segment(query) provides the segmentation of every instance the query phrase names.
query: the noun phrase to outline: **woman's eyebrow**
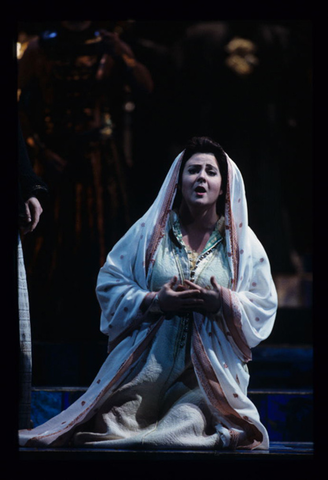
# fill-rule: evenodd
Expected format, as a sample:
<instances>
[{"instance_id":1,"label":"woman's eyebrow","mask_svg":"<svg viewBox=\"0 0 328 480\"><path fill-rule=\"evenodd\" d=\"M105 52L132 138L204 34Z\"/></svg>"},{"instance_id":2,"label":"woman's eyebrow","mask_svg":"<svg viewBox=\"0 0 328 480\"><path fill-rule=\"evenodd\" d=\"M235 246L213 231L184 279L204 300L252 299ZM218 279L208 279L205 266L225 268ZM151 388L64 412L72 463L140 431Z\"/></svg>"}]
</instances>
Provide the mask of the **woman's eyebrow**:
<instances>
[{"instance_id":1,"label":"woman's eyebrow","mask_svg":"<svg viewBox=\"0 0 328 480\"><path fill-rule=\"evenodd\" d=\"M218 170L218 167L214 166L216 165L209 164L205 164L205 168L206 167L212 168ZM195 164L189 164L189 167L187 168L194 167L200 167L203 165L201 164L193 163Z\"/></svg>"}]
</instances>

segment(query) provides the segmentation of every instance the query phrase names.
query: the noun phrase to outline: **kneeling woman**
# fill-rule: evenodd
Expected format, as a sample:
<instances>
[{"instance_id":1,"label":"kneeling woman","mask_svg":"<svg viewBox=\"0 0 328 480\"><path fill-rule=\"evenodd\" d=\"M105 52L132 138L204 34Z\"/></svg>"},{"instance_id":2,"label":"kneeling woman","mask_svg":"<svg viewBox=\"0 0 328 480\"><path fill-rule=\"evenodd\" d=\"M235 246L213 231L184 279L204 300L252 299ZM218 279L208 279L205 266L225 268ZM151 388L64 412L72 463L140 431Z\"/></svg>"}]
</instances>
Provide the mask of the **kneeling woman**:
<instances>
[{"instance_id":1,"label":"kneeling woman","mask_svg":"<svg viewBox=\"0 0 328 480\"><path fill-rule=\"evenodd\" d=\"M207 138L197 137L190 141L183 152L175 159L154 203L113 248L99 274L96 292L101 306L101 329L109 338L109 355L86 393L62 413L34 429L20 431L20 446L90 446L109 448L166 448L183 449L256 448L267 449L269 445L268 435L255 407L247 396L249 376L246 364L251 358L251 349L268 337L272 329L277 309L277 297L266 252L248 225L247 207L242 177L237 167L218 144Z\"/></svg>"}]
</instances>

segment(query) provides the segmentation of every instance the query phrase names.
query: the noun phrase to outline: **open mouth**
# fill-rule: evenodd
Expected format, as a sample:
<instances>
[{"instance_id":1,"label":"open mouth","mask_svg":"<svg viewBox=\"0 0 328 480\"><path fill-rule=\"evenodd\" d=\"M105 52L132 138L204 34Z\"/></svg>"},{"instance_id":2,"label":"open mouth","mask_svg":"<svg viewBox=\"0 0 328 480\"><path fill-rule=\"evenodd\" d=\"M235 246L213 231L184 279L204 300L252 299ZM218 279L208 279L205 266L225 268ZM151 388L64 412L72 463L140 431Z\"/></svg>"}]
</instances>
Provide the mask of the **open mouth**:
<instances>
[{"instance_id":1,"label":"open mouth","mask_svg":"<svg viewBox=\"0 0 328 480\"><path fill-rule=\"evenodd\" d=\"M195 188L195 192L198 194L202 194L207 192L206 191L204 187L200 186L199 186Z\"/></svg>"}]
</instances>

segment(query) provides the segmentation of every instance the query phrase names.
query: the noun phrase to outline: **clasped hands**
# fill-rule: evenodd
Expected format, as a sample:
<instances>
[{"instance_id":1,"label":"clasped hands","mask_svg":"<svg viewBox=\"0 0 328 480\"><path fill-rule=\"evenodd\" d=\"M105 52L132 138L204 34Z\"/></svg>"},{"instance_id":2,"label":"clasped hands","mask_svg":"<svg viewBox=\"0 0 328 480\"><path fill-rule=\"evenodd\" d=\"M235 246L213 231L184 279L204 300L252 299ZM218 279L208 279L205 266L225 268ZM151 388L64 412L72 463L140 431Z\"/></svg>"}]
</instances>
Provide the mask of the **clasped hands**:
<instances>
[{"instance_id":1,"label":"clasped hands","mask_svg":"<svg viewBox=\"0 0 328 480\"><path fill-rule=\"evenodd\" d=\"M177 283L177 278L175 275L170 281L163 285L163 286L158 293L158 302L159 306L163 312L168 313L173 312L177 314L184 314L195 311L202 313L215 313L221 308L221 299L220 288L214 277L211 277L211 284L213 288L211 289L204 288L188 280L184 281L183 285Z\"/></svg>"}]
</instances>

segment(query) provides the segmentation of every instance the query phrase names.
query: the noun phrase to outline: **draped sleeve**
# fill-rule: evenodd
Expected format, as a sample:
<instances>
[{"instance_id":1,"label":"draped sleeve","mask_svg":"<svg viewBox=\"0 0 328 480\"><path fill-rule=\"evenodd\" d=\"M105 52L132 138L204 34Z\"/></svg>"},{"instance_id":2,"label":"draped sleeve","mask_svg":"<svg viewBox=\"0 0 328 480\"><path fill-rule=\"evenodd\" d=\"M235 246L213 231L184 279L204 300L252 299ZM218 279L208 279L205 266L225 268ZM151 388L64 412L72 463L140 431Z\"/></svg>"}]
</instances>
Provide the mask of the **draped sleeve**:
<instances>
[{"instance_id":1,"label":"draped sleeve","mask_svg":"<svg viewBox=\"0 0 328 480\"><path fill-rule=\"evenodd\" d=\"M276 289L272 278L269 260L262 244L248 224L247 202L243 180L240 171L234 162L227 155L228 165L228 184L225 213L226 221L226 231L227 253L233 275L231 290L221 286L222 307L221 317L216 319L224 331L235 352L243 361L247 362L252 359L251 350L270 335L274 324L278 304Z\"/></svg>"},{"instance_id":2,"label":"draped sleeve","mask_svg":"<svg viewBox=\"0 0 328 480\"><path fill-rule=\"evenodd\" d=\"M271 275L269 261L265 251L262 245L255 236L255 235L250 229L250 235L253 240L252 257L253 266L252 273L245 282L241 281L240 290L234 294L238 299L240 305L241 315L241 323L243 332L250 348L257 346L262 341L268 338L272 330L275 319L277 307L277 295L274 283Z\"/></svg>"},{"instance_id":3,"label":"draped sleeve","mask_svg":"<svg viewBox=\"0 0 328 480\"><path fill-rule=\"evenodd\" d=\"M240 275L236 291L227 288L221 287L222 304L220 320L226 333L227 337L236 353L243 361L247 362L252 359L251 349L258 345L262 341L268 338L273 328L277 309L277 295L274 283L271 274L269 261L265 251L262 245L250 228L248 228L250 244L248 259L245 263L245 267Z\"/></svg>"},{"instance_id":4,"label":"draped sleeve","mask_svg":"<svg viewBox=\"0 0 328 480\"><path fill-rule=\"evenodd\" d=\"M144 271L144 256L145 243L144 222L141 220L136 223L114 247L107 256L105 263L99 272L96 290L96 294L101 308L100 330L109 337L109 345L118 343L122 337L137 328L141 328L144 324L144 319L140 309L142 303L148 292Z\"/></svg>"}]
</instances>

